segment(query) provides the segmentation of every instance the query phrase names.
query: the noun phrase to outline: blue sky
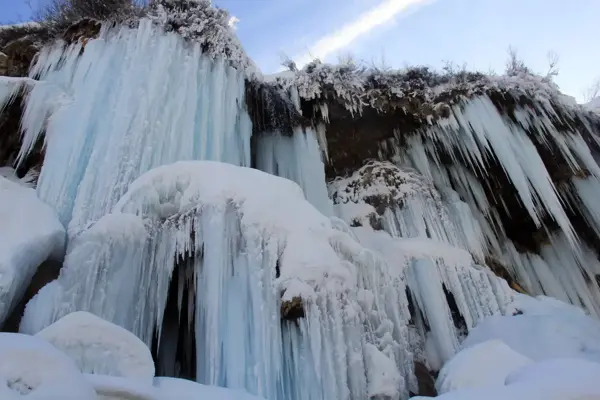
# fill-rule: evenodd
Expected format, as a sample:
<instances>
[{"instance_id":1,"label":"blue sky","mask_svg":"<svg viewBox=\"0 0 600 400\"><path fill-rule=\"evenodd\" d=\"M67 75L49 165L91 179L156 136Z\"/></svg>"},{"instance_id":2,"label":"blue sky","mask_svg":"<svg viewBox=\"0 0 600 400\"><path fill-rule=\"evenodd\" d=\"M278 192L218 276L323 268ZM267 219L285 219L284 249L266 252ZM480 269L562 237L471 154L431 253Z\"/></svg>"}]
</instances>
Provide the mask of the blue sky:
<instances>
[{"instance_id":1,"label":"blue sky","mask_svg":"<svg viewBox=\"0 0 600 400\"><path fill-rule=\"evenodd\" d=\"M600 76L600 53L598 46L600 15L600 0L292 0L212 0L217 5L227 9L240 20L237 25L237 32L246 50L265 73L278 71L282 54L293 59L303 61L316 54L334 63L342 55L350 53L357 59L395 67L418 64L441 68L445 59L460 64L466 63L469 69L503 71L507 49L511 44L531 68L542 73L547 70L547 53L551 50L560 56L560 73L556 81L564 92L581 99L583 90ZM24 0L0 0L0 23L23 21L29 18L30 11Z\"/></svg>"}]
</instances>

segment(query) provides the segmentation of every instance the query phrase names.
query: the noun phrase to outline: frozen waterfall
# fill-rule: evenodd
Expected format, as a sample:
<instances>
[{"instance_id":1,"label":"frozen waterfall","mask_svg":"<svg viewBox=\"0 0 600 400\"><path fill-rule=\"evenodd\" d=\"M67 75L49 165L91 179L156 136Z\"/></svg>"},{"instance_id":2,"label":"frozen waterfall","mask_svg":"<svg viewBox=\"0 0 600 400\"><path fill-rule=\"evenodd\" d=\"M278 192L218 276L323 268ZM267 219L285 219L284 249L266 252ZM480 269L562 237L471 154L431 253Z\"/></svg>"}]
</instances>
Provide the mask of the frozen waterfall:
<instances>
[{"instance_id":1,"label":"frozen waterfall","mask_svg":"<svg viewBox=\"0 0 600 400\"><path fill-rule=\"evenodd\" d=\"M128 185L141 174L155 167L181 160L206 159L250 166L251 121L245 110L244 89L244 74L231 66L223 59L214 60L203 55L199 43L189 44L175 33L165 33L148 20L142 20L137 28L103 28L99 38L66 46L61 42L43 49L31 69L30 76L39 80L28 93L23 121L23 146L19 159L23 159L45 133L46 156L39 180L38 193L41 199L56 208L63 223L68 224L70 231L78 232L91 222L108 213L127 189Z\"/></svg>"}]
</instances>

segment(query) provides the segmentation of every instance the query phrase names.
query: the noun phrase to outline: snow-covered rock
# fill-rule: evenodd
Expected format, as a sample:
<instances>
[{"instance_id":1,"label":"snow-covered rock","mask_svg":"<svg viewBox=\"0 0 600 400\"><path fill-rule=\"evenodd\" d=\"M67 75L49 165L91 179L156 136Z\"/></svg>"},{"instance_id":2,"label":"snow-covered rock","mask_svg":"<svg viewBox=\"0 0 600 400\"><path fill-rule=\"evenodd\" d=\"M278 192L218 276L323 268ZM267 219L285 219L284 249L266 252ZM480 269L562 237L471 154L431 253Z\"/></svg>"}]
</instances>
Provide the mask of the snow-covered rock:
<instances>
[{"instance_id":1,"label":"snow-covered rock","mask_svg":"<svg viewBox=\"0 0 600 400\"><path fill-rule=\"evenodd\" d=\"M533 361L513 350L501 341L497 340L490 340L465 349L461 351L445 364L438 376L436 383L436 388L439 394L462 389L495 386L503 386L506 378L510 373L522 367L533 363Z\"/></svg>"},{"instance_id":2,"label":"snow-covered rock","mask_svg":"<svg viewBox=\"0 0 600 400\"><path fill-rule=\"evenodd\" d=\"M0 176L0 324L4 322L7 316L23 294L40 264L48 259L61 259L64 251L65 232L54 211L38 199L34 190Z\"/></svg>"},{"instance_id":3,"label":"snow-covered rock","mask_svg":"<svg viewBox=\"0 0 600 400\"><path fill-rule=\"evenodd\" d=\"M53 324L39 332L36 336L46 340L73 359L82 372L129 378L144 382L151 383L154 376L154 362L148 347L130 332L87 312L74 312L62 318Z\"/></svg>"},{"instance_id":4,"label":"snow-covered rock","mask_svg":"<svg viewBox=\"0 0 600 400\"><path fill-rule=\"evenodd\" d=\"M97 399L96 393L92 387L85 379L73 361L67 356L42 339L18 334L0 333L0 398L8 400L16 400L24 398L31 400L46 400L50 399L73 400L93 400Z\"/></svg>"}]
</instances>

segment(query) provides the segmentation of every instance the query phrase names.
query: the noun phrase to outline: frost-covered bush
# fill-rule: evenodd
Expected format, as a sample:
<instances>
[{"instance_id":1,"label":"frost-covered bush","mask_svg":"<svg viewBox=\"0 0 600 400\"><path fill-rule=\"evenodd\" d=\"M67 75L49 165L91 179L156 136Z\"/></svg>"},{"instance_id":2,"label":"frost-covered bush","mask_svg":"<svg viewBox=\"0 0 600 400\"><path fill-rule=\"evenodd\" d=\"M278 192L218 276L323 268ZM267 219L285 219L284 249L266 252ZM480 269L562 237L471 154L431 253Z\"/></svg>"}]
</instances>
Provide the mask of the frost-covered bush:
<instances>
[{"instance_id":1,"label":"frost-covered bush","mask_svg":"<svg viewBox=\"0 0 600 400\"><path fill-rule=\"evenodd\" d=\"M176 32L186 39L198 42L201 46L203 52L208 54L212 57L224 57L230 60L235 64L245 68L249 66L250 62L233 31L232 24L234 20L227 11L213 6L210 0L155 0L150 5L148 16L156 22L164 26L165 30Z\"/></svg>"},{"instance_id":2,"label":"frost-covered bush","mask_svg":"<svg viewBox=\"0 0 600 400\"><path fill-rule=\"evenodd\" d=\"M42 23L52 30L60 30L81 19L86 18L94 19L102 21L123 21L128 19L137 14L141 9L142 1L130 0L51 0L42 8L37 13L36 18Z\"/></svg>"}]
</instances>

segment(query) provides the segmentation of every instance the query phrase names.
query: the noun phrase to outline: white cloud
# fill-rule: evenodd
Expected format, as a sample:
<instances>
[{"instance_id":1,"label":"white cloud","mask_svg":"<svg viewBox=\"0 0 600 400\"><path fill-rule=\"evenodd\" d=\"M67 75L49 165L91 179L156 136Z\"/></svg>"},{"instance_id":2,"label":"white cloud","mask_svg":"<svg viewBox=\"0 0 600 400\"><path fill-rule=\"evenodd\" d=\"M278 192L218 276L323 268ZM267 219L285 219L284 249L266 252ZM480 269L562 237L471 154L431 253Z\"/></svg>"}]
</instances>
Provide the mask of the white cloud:
<instances>
[{"instance_id":1,"label":"white cloud","mask_svg":"<svg viewBox=\"0 0 600 400\"><path fill-rule=\"evenodd\" d=\"M323 59L335 52L346 47L358 38L368 33L379 26L391 21L396 16L412 6L422 5L432 0L384 0L381 4L362 14L355 20L347 24L337 31L323 37L310 47L308 52L293 59L299 68L316 58Z\"/></svg>"}]
</instances>

